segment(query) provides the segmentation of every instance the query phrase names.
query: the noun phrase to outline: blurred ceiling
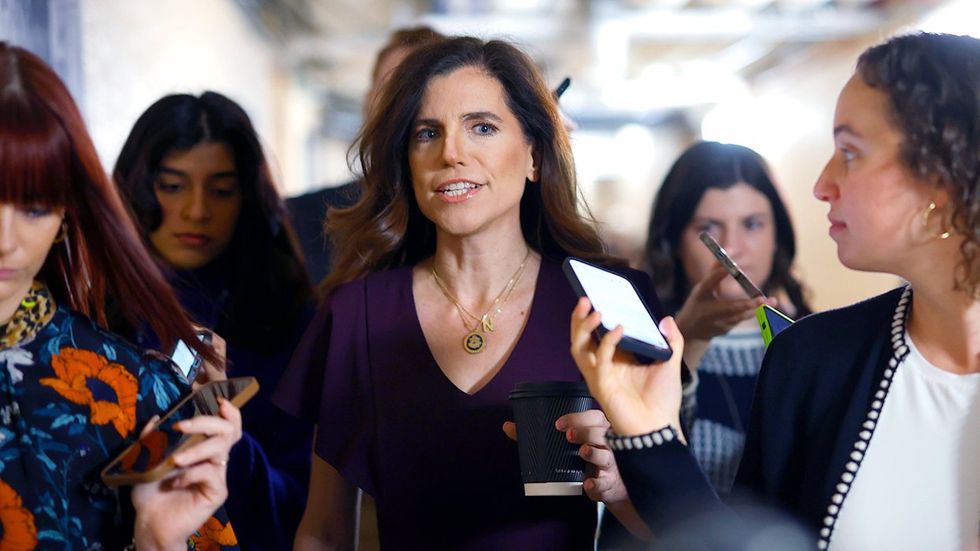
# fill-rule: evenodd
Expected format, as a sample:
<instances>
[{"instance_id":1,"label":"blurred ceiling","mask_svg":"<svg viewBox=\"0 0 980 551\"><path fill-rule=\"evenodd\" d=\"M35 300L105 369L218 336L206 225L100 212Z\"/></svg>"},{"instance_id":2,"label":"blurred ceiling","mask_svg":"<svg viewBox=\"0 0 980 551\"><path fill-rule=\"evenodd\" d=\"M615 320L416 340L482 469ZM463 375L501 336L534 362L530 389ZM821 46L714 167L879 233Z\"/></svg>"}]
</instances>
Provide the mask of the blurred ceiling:
<instances>
[{"instance_id":1,"label":"blurred ceiling","mask_svg":"<svg viewBox=\"0 0 980 551\"><path fill-rule=\"evenodd\" d=\"M286 65L299 74L303 82L322 95L331 115L325 118L324 133L337 136L352 135L360 124L360 99L366 88L375 54L395 27L425 23L444 33L508 38L516 42L540 64L549 80L556 84L567 74L574 83L562 100L565 108L581 126L614 126L627 122L654 124L693 106L714 103L725 94L743 89L768 71L799 59L811 49L880 33L883 26L908 24L941 2L931 0L404 0L235 0L279 49Z\"/></svg>"}]
</instances>

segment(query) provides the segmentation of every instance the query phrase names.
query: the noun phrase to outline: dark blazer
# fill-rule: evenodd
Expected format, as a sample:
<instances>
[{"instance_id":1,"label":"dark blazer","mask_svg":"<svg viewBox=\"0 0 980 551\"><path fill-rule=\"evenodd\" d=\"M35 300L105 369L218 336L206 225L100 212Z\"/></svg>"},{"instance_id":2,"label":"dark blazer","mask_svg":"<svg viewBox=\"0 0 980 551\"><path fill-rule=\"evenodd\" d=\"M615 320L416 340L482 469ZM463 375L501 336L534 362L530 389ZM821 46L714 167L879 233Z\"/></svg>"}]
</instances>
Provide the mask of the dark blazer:
<instances>
[{"instance_id":1,"label":"dark blazer","mask_svg":"<svg viewBox=\"0 0 980 551\"><path fill-rule=\"evenodd\" d=\"M323 226L328 208L345 208L353 205L360 196L360 181L353 181L337 187L330 187L286 199L286 206L305 257L307 270L314 284L320 281L330 272L330 244L323 231Z\"/></svg>"},{"instance_id":2,"label":"dark blazer","mask_svg":"<svg viewBox=\"0 0 980 551\"><path fill-rule=\"evenodd\" d=\"M753 493L758 500L791 514L816 536L818 549L827 547L839 512L861 463L889 388L894 369L908 353L903 331L912 291L907 286L845 308L808 316L779 334L768 349L758 380L745 449L736 481L736 489ZM633 502L642 516L655 527L663 525L683 503L700 502L702 506L718 507L717 499L687 448L675 440L659 446L615 452L619 469Z\"/></svg>"}]
</instances>

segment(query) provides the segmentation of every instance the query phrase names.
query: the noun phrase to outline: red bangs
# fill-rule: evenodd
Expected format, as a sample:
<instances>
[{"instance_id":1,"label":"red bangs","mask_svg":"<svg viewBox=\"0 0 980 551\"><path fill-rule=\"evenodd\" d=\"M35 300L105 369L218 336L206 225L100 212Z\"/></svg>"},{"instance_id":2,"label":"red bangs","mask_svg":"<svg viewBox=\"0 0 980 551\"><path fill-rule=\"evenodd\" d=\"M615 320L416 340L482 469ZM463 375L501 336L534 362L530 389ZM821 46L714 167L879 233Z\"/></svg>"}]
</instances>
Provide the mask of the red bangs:
<instances>
[{"instance_id":1,"label":"red bangs","mask_svg":"<svg viewBox=\"0 0 980 551\"><path fill-rule=\"evenodd\" d=\"M0 202L51 207L65 206L69 193L69 187L73 181L72 165L74 158L73 149L61 121L40 103L30 105L9 96L0 98L0 158Z\"/></svg>"}]
</instances>

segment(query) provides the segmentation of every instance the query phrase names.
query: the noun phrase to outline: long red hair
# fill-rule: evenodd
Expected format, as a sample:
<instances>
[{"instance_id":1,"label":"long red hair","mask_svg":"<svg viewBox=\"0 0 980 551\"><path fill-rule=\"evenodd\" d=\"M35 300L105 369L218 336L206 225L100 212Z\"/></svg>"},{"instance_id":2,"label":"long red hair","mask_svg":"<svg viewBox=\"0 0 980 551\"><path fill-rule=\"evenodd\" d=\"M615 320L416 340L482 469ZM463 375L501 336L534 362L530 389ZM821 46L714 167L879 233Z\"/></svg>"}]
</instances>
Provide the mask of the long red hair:
<instances>
[{"instance_id":1,"label":"long red hair","mask_svg":"<svg viewBox=\"0 0 980 551\"><path fill-rule=\"evenodd\" d=\"M178 337L213 361L215 354L195 337L194 330L173 292L144 246L132 220L117 191L103 169L77 106L63 83L48 65L28 51L0 41L0 202L64 208L67 232L64 240L54 244L38 277L47 284L56 300L107 326L106 299L110 297L118 304L119 313L135 326L146 322L168 348Z\"/></svg>"}]
</instances>

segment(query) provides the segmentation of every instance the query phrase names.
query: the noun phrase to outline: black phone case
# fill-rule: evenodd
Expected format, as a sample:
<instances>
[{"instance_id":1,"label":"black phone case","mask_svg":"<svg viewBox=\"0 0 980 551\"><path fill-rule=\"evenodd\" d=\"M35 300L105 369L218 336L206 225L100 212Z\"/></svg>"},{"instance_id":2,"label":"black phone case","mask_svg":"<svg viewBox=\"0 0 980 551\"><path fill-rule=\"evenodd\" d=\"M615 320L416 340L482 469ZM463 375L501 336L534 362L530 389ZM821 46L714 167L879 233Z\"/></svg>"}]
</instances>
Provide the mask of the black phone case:
<instances>
[{"instance_id":1,"label":"black phone case","mask_svg":"<svg viewBox=\"0 0 980 551\"><path fill-rule=\"evenodd\" d=\"M634 355L638 362L645 363L653 363L669 359L673 353L671 347L660 348L650 343L629 337L624 335L618 346ZM652 314L648 305L633 283L623 275L575 257L567 257L562 264L562 269L577 296L582 297L588 297L571 265L571 261L577 261L587 265L614 275L627 281L653 321L659 332L659 324L657 318ZM601 323L596 330L598 338L602 338L608 331Z\"/></svg>"}]
</instances>

